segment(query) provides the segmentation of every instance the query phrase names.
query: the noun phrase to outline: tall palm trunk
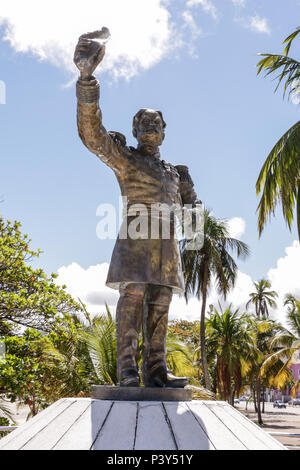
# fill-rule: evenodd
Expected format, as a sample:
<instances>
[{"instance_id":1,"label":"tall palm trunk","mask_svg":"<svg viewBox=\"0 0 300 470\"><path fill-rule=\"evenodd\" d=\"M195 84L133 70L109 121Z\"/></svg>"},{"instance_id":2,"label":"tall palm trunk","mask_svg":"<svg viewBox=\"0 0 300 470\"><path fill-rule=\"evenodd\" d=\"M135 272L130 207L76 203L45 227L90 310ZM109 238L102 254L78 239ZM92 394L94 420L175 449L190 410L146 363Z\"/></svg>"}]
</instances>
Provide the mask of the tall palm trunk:
<instances>
[{"instance_id":1,"label":"tall palm trunk","mask_svg":"<svg viewBox=\"0 0 300 470\"><path fill-rule=\"evenodd\" d=\"M204 373L205 385L208 390L211 390L211 383L208 368L207 358L206 351L206 346L205 342L206 338L205 333L205 322L206 302L207 298L208 280L208 266L205 262L204 274L202 294L202 306L201 310L200 329L200 341L201 359L203 371Z\"/></svg>"},{"instance_id":2,"label":"tall palm trunk","mask_svg":"<svg viewBox=\"0 0 300 470\"><path fill-rule=\"evenodd\" d=\"M225 399L230 405L232 401L232 392L231 381L231 377L229 373L228 368L227 369L227 376L225 380L224 381L225 390L226 390L225 395Z\"/></svg>"},{"instance_id":3,"label":"tall palm trunk","mask_svg":"<svg viewBox=\"0 0 300 470\"><path fill-rule=\"evenodd\" d=\"M234 384L231 396L231 405L234 406L234 400L236 391L236 387L235 384Z\"/></svg>"},{"instance_id":4,"label":"tall palm trunk","mask_svg":"<svg viewBox=\"0 0 300 470\"><path fill-rule=\"evenodd\" d=\"M263 424L263 422L261 414L261 399L260 395L261 391L261 383L259 379L256 382L257 401L257 406L258 420L258 424L261 425Z\"/></svg>"},{"instance_id":5,"label":"tall palm trunk","mask_svg":"<svg viewBox=\"0 0 300 470\"><path fill-rule=\"evenodd\" d=\"M217 394L217 374L214 374L213 382L212 386L212 390L214 394Z\"/></svg>"},{"instance_id":6,"label":"tall palm trunk","mask_svg":"<svg viewBox=\"0 0 300 470\"><path fill-rule=\"evenodd\" d=\"M257 411L257 405L256 398L255 383L253 387L252 391L253 389L253 393L254 409L256 413Z\"/></svg>"}]
</instances>

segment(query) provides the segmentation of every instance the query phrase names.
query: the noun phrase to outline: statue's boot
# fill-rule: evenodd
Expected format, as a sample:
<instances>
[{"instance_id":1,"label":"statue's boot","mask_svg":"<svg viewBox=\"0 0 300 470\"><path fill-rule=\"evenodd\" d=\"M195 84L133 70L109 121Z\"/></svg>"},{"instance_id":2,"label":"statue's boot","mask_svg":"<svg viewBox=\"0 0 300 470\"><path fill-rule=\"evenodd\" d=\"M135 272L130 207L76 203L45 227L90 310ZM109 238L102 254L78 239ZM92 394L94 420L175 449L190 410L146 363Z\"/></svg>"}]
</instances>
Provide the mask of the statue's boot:
<instances>
[{"instance_id":1,"label":"statue's boot","mask_svg":"<svg viewBox=\"0 0 300 470\"><path fill-rule=\"evenodd\" d=\"M171 288L165 286L149 285L145 297L143 325L144 343L143 370L143 378L145 386L152 387L165 387L182 388L188 384L188 379L185 377L177 377L173 375L166 365L166 341L169 305L172 297L172 292Z\"/></svg>"},{"instance_id":2,"label":"statue's boot","mask_svg":"<svg viewBox=\"0 0 300 470\"><path fill-rule=\"evenodd\" d=\"M143 300L145 288L145 284L139 284L131 283L121 286L120 291L120 296L117 307L116 314L117 340L117 358L118 380L120 386L140 386L140 380L138 370L139 338L141 327L143 307Z\"/></svg>"}]
</instances>

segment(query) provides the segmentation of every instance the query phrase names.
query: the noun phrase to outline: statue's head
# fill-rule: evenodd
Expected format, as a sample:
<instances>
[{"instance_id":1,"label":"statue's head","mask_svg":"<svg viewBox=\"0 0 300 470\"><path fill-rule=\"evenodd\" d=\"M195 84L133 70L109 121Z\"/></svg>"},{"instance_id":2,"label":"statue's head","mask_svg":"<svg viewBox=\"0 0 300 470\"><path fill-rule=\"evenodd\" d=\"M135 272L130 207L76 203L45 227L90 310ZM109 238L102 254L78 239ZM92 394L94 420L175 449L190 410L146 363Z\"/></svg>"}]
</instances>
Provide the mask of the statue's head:
<instances>
[{"instance_id":1,"label":"statue's head","mask_svg":"<svg viewBox=\"0 0 300 470\"><path fill-rule=\"evenodd\" d=\"M159 146L161 145L165 135L164 131L166 124L163 118L161 111L143 108L139 110L136 114L133 119L133 135L138 141L139 145L150 145Z\"/></svg>"}]
</instances>

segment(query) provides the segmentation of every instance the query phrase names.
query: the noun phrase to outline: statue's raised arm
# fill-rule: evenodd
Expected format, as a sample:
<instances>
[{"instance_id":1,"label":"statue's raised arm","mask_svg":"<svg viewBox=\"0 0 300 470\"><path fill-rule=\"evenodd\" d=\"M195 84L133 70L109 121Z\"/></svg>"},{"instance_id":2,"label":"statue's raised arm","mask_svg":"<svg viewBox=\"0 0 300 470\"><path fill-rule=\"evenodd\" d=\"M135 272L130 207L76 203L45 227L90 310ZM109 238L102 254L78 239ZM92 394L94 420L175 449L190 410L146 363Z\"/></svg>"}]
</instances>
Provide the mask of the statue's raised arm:
<instances>
[{"instance_id":1,"label":"statue's raised arm","mask_svg":"<svg viewBox=\"0 0 300 470\"><path fill-rule=\"evenodd\" d=\"M77 82L76 91L78 103L77 110L77 121L79 136L86 147L95 154L105 163L115 170L121 170L123 159L117 144L102 125L102 114L99 105L100 88L98 80L93 75L93 73L105 55L105 46L104 42L110 37L109 29L105 27L101 30L81 35L75 50L74 57L74 62L80 72L80 76Z\"/></svg>"}]
</instances>

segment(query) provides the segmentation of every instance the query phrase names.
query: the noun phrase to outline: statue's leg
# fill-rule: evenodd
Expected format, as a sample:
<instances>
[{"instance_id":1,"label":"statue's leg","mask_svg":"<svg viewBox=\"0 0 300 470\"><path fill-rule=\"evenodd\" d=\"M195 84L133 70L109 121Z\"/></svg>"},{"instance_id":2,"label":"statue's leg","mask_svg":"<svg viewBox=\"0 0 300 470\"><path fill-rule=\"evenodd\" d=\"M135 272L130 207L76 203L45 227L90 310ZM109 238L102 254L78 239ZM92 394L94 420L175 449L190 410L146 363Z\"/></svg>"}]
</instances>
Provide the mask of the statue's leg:
<instances>
[{"instance_id":1,"label":"statue's leg","mask_svg":"<svg viewBox=\"0 0 300 470\"><path fill-rule=\"evenodd\" d=\"M145 386L172 387L183 387L189 383L186 377L176 377L167 369L166 360L166 339L167 331L169 306L172 298L172 289L166 286L152 285L148 285L144 303L143 331L144 339L143 372L143 378Z\"/></svg>"},{"instance_id":2,"label":"statue's leg","mask_svg":"<svg viewBox=\"0 0 300 470\"><path fill-rule=\"evenodd\" d=\"M121 386L139 386L139 378L137 362L138 360L139 335L141 328L144 295L146 286L145 284L130 283L121 285L120 290L120 297L117 305L116 314L117 340L117 359L118 381Z\"/></svg>"}]
</instances>

